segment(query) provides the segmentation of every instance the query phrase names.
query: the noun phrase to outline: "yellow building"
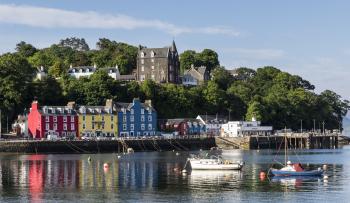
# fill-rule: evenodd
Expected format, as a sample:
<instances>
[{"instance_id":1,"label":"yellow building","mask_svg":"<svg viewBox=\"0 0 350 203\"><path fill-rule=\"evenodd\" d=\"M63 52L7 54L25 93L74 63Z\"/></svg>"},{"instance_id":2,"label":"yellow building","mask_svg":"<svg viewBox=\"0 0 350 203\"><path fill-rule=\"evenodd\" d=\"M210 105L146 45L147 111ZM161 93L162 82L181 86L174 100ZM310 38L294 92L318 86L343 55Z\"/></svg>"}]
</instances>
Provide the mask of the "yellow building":
<instances>
[{"instance_id":1,"label":"yellow building","mask_svg":"<svg viewBox=\"0 0 350 203\"><path fill-rule=\"evenodd\" d=\"M78 123L79 127L79 136L87 138L92 137L118 137L118 117L117 112L114 107L112 100L107 100L105 106L79 106L78 113L79 119Z\"/></svg>"}]
</instances>

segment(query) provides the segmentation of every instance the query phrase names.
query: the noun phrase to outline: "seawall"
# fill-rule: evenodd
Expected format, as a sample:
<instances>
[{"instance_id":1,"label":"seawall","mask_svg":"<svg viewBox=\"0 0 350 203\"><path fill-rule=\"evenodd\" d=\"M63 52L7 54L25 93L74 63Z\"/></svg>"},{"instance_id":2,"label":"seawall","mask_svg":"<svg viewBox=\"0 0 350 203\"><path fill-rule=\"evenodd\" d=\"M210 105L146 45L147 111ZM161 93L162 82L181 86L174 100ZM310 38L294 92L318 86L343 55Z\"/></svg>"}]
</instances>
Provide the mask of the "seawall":
<instances>
[{"instance_id":1,"label":"seawall","mask_svg":"<svg viewBox=\"0 0 350 203\"><path fill-rule=\"evenodd\" d=\"M145 139L111 140L96 140L92 141L80 140L66 141L62 140L58 141L26 140L10 140L0 141L0 152L30 153L111 153L126 152L128 148L132 148L135 151L156 151L187 150L209 149L216 146L214 138L199 138L177 139L167 139Z\"/></svg>"}]
</instances>

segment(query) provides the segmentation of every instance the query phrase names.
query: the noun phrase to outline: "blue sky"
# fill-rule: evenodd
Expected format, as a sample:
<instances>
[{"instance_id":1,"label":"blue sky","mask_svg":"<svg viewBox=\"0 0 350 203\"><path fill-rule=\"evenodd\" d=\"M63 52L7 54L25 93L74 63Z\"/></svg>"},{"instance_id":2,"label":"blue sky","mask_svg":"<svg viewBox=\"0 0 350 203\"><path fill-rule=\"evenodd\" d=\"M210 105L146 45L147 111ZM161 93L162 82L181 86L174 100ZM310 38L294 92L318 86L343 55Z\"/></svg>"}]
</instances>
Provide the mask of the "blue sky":
<instances>
[{"instance_id":1,"label":"blue sky","mask_svg":"<svg viewBox=\"0 0 350 203\"><path fill-rule=\"evenodd\" d=\"M86 38L91 48L95 48L98 38L105 37L113 40L126 42L135 45L141 44L150 47L161 47L170 45L172 39L175 39L179 52L189 49L200 51L205 48L213 49L218 52L220 63L229 69L243 66L255 69L267 65L271 65L288 72L302 76L316 86L318 92L328 89L335 91L346 99L350 99L349 83L350 73L350 27L347 22L350 17L350 3L346 1L318 1L314 0L304 1L294 0L287 3L280 1L251 1L247 0L237 1L193 1L178 0L174 1L152 1L114 0L106 1L68 0L32 1L0 0L0 53L14 51L15 44L22 40L41 48L57 43L60 39L73 36Z\"/></svg>"}]
</instances>

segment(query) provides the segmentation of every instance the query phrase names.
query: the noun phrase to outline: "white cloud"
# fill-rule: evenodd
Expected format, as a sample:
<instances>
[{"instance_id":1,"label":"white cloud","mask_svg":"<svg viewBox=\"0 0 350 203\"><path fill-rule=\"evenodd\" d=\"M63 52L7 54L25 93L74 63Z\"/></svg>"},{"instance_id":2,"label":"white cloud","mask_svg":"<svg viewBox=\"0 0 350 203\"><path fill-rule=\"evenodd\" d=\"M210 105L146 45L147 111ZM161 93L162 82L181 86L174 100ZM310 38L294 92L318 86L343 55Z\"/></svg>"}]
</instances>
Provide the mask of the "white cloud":
<instances>
[{"instance_id":1,"label":"white cloud","mask_svg":"<svg viewBox=\"0 0 350 203\"><path fill-rule=\"evenodd\" d=\"M283 57L285 53L283 50L277 49L254 49L236 48L231 48L227 49L224 49L224 51L226 51L236 55L236 56L247 59L270 60L278 59L282 57Z\"/></svg>"},{"instance_id":2,"label":"white cloud","mask_svg":"<svg viewBox=\"0 0 350 203\"><path fill-rule=\"evenodd\" d=\"M126 15L117 15L103 14L91 11L82 12L51 8L28 6L10 5L0 4L0 23L18 24L37 27L52 28L79 28L102 29L124 29L128 30L146 28L157 29L173 35L177 35L189 33L206 34L219 34L233 36L238 36L240 33L229 27L222 27L218 26L210 27L200 27L198 28L179 26L159 20L147 20L134 18Z\"/></svg>"}]
</instances>

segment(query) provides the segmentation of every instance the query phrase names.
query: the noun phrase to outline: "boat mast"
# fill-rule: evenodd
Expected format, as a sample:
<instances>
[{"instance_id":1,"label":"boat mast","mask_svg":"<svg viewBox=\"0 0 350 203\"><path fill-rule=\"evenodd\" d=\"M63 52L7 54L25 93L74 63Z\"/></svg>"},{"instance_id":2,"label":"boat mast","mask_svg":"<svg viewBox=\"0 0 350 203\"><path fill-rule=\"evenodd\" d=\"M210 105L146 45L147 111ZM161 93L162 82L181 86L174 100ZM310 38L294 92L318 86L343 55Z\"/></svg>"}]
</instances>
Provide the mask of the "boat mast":
<instances>
[{"instance_id":1,"label":"boat mast","mask_svg":"<svg viewBox=\"0 0 350 203\"><path fill-rule=\"evenodd\" d=\"M284 135L285 141L284 139L285 147L285 165L287 165L287 140L286 127L285 128L285 137Z\"/></svg>"}]
</instances>

